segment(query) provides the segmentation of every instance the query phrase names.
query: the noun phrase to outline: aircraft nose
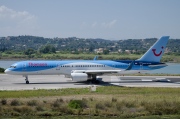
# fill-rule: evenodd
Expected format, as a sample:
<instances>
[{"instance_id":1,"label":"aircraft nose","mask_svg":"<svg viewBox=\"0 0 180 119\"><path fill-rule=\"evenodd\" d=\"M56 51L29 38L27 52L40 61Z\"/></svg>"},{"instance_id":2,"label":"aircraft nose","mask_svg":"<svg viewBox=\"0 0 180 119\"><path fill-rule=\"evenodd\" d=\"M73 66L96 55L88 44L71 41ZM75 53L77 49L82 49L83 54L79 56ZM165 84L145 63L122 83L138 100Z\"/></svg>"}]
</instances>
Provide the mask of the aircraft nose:
<instances>
[{"instance_id":1,"label":"aircraft nose","mask_svg":"<svg viewBox=\"0 0 180 119\"><path fill-rule=\"evenodd\" d=\"M8 70L7 68L4 72L7 74L11 73L10 72L9 68Z\"/></svg>"}]
</instances>

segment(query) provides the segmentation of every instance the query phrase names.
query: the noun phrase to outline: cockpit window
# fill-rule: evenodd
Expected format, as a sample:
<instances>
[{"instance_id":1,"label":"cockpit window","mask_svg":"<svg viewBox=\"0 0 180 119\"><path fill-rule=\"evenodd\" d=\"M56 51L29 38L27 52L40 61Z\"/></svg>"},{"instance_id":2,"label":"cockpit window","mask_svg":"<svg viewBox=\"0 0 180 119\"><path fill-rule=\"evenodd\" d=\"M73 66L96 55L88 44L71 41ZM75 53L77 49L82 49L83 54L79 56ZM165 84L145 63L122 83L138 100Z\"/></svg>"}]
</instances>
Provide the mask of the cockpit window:
<instances>
[{"instance_id":1,"label":"cockpit window","mask_svg":"<svg viewBox=\"0 0 180 119\"><path fill-rule=\"evenodd\" d=\"M16 68L16 66L12 66L14 65L10 66L10 68Z\"/></svg>"},{"instance_id":2,"label":"cockpit window","mask_svg":"<svg viewBox=\"0 0 180 119\"><path fill-rule=\"evenodd\" d=\"M16 66L10 66L10 68L16 68Z\"/></svg>"},{"instance_id":3,"label":"cockpit window","mask_svg":"<svg viewBox=\"0 0 180 119\"><path fill-rule=\"evenodd\" d=\"M18 64L16 63L14 64L13 64L9 67L12 68L16 68Z\"/></svg>"}]
</instances>

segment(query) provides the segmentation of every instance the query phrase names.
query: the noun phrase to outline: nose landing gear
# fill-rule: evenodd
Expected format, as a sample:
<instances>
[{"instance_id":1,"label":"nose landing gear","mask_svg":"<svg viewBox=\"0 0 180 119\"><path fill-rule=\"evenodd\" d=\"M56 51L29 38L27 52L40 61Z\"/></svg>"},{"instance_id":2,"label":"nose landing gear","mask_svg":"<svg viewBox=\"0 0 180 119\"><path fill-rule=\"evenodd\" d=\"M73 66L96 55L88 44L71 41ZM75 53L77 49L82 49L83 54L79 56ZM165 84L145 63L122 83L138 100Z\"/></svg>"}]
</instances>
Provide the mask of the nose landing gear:
<instances>
[{"instance_id":1,"label":"nose landing gear","mask_svg":"<svg viewBox=\"0 0 180 119\"><path fill-rule=\"evenodd\" d=\"M28 76L22 76L25 77L26 84L29 84Z\"/></svg>"}]
</instances>

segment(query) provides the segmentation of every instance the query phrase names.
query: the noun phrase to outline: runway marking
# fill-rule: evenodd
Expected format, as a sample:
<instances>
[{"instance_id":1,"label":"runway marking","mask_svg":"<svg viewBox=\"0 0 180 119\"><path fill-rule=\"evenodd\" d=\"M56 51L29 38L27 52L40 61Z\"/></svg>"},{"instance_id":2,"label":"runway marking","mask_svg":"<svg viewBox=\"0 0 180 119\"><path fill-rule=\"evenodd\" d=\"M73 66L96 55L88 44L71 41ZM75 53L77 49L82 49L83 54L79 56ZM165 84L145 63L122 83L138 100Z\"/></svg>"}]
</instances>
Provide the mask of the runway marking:
<instances>
[{"instance_id":1,"label":"runway marking","mask_svg":"<svg viewBox=\"0 0 180 119\"><path fill-rule=\"evenodd\" d=\"M150 79L140 79L143 81L152 82L154 80Z\"/></svg>"}]
</instances>

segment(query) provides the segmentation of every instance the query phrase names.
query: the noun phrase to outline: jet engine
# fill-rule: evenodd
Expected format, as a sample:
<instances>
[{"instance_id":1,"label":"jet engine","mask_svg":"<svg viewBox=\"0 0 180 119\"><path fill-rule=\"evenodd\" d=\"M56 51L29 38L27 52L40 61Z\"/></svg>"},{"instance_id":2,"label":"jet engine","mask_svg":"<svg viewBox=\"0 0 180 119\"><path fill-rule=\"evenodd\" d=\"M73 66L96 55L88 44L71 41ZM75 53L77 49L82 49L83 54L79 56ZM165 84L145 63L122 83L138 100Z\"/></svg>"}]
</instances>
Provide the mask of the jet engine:
<instances>
[{"instance_id":1,"label":"jet engine","mask_svg":"<svg viewBox=\"0 0 180 119\"><path fill-rule=\"evenodd\" d=\"M72 80L75 81L87 81L88 79L88 75L85 73L71 73Z\"/></svg>"}]
</instances>

